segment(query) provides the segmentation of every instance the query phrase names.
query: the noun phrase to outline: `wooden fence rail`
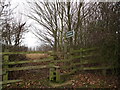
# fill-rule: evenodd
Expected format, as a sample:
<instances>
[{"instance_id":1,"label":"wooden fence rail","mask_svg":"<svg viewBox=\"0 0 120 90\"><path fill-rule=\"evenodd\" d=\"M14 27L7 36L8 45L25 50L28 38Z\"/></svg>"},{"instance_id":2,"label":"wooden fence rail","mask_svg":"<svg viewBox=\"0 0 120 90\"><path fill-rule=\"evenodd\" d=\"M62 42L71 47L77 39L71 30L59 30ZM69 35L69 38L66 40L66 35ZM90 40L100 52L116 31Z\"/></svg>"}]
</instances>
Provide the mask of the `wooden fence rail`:
<instances>
[{"instance_id":1,"label":"wooden fence rail","mask_svg":"<svg viewBox=\"0 0 120 90\"><path fill-rule=\"evenodd\" d=\"M0 54L4 55L5 54L9 55L14 54L36 54L45 53L47 52L10 52L6 51L8 52L0 52Z\"/></svg>"},{"instance_id":2,"label":"wooden fence rail","mask_svg":"<svg viewBox=\"0 0 120 90\"><path fill-rule=\"evenodd\" d=\"M103 75L106 75L106 70L111 69L120 68L117 66L115 66L110 63L110 61L106 60L108 61L101 60L97 60L89 58L92 57L100 57L100 55L93 51L95 51L99 49L97 48L89 48L87 49L73 50L70 52L68 56L70 57L68 59L55 61L56 64L61 62L64 63L71 63L68 65L64 65L60 67L61 69L66 70L70 70L69 72L65 73L62 74L62 76L66 75L75 74L75 72L81 71L92 70L101 70ZM100 64L96 66L83 66L86 65L90 65L93 64ZM87 53L87 55L83 54L86 53ZM74 61L78 60L77 61L77 62ZM80 54L75 54L78 53Z\"/></svg>"},{"instance_id":3,"label":"wooden fence rail","mask_svg":"<svg viewBox=\"0 0 120 90\"><path fill-rule=\"evenodd\" d=\"M7 52L0 53L1 54L3 55L3 62L0 62L0 65L2 65L1 71L3 72L0 72L0 75L4 76L3 77L1 82L0 83L1 84L5 84L19 82L23 80L8 80L8 77L9 71L14 71L25 70L38 69L49 68L53 67L58 68L56 66L52 65L52 66L48 64L53 62L53 57L49 56L46 60L46 57L45 59L37 60L31 60L17 61L11 61L10 63L9 59L9 55L14 54L33 54L31 53L35 54L39 54L42 52L38 53L40 52L11 52L5 51ZM9 65L23 64L27 63L25 64L32 63L39 63L40 62L50 62L46 65L42 65L30 66L16 67L9 68Z\"/></svg>"},{"instance_id":4,"label":"wooden fence rail","mask_svg":"<svg viewBox=\"0 0 120 90\"><path fill-rule=\"evenodd\" d=\"M0 73L0 75L3 75L3 82L0 82L0 84L4 84L9 83L18 82L22 80L8 80L8 71L15 71L24 70L37 69L46 68L50 68L50 73L49 73L50 75L49 80L53 80L53 76L54 78L55 76L53 73L56 73L56 78L57 76L56 81L59 81L60 79L60 77L68 75L75 74L75 72L81 71L92 70L102 70L104 76L105 74L106 76L106 70L109 69L118 68L116 65L116 67L109 64L109 61L97 60L90 57L100 57L100 55L95 52L98 48L89 48L83 49L83 48L79 50L73 50L70 52L69 53L68 58L61 60L56 60L52 59L55 58L50 56L49 58L40 60L35 60L19 61L14 61L10 62L9 59L9 53L10 55L13 54L31 54L32 52L6 52L0 53L1 54L4 56L4 62L2 63L0 63L0 65L3 65L3 73ZM51 64L45 65L28 66L20 67L16 67L10 68L7 66L12 65L18 64L33 63L38 63L41 62L48 62ZM70 70L69 72L65 73L61 73L60 75L59 70L59 69L66 70ZM100 64L96 66L83 66L86 65L90 65L93 64ZM62 67L57 65L61 63L63 63ZM39 52L33 52L34 53L39 54ZM67 64L69 65L66 65Z\"/></svg>"}]
</instances>

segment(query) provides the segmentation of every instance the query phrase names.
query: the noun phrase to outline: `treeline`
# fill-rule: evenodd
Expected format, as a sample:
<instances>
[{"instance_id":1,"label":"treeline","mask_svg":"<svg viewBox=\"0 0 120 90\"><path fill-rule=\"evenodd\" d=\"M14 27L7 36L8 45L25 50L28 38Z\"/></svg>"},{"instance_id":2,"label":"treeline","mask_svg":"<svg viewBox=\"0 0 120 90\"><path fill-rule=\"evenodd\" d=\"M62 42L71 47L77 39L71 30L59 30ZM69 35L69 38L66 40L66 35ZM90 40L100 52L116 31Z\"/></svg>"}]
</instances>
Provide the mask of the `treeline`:
<instances>
[{"instance_id":1,"label":"treeline","mask_svg":"<svg viewBox=\"0 0 120 90\"><path fill-rule=\"evenodd\" d=\"M31 19L35 20L38 24L43 26L45 28L43 29L36 29L35 27L34 33L38 38L51 46L54 50L56 52L61 51L59 52L64 52L67 45L67 50L69 53L70 49L70 48L75 49L86 48L95 47L99 47L99 53L101 56L101 60L108 60L115 65L118 65L119 60L120 42L120 23L120 2L87 2L89 3L83 2L41 2L37 1L35 2L29 4L29 5L31 9L31 13L28 15ZM73 30L76 32L75 33L74 37L68 38L66 36L66 32Z\"/></svg>"},{"instance_id":2,"label":"treeline","mask_svg":"<svg viewBox=\"0 0 120 90\"><path fill-rule=\"evenodd\" d=\"M120 3L120 2L95 2L91 3L79 2L35 2L29 5L33 8L31 8L34 13L29 14L28 16L38 22L38 24L42 25L44 27L44 31L43 29L35 29L34 32L37 37L47 43L53 47L55 51L62 51L64 48L65 43L67 43L68 47L72 45L73 48L92 47L104 47L105 50L107 47L112 48L114 48L114 50L117 50L118 46L119 25ZM70 38L66 38L66 32L73 30L76 32L75 33L74 37Z\"/></svg>"}]
</instances>

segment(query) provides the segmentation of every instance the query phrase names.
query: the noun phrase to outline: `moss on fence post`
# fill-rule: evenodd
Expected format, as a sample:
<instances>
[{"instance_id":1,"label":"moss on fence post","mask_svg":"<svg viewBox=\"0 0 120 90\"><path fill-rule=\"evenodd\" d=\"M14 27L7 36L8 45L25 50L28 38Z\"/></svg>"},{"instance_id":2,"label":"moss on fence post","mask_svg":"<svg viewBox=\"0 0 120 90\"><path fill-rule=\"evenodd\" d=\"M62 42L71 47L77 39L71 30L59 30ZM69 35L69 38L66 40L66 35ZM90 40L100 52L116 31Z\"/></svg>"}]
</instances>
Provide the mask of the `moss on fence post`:
<instances>
[{"instance_id":1,"label":"moss on fence post","mask_svg":"<svg viewBox=\"0 0 120 90\"><path fill-rule=\"evenodd\" d=\"M73 48L70 48L69 58L70 60L70 66L69 64L70 68L71 73L72 72L74 68L74 67L73 64L74 66L73 60L74 62L73 57L74 57L73 52Z\"/></svg>"},{"instance_id":2,"label":"moss on fence post","mask_svg":"<svg viewBox=\"0 0 120 90\"><path fill-rule=\"evenodd\" d=\"M60 74L59 67L55 66L51 65L53 66L50 66L49 79L50 81L55 82L60 82Z\"/></svg>"},{"instance_id":3,"label":"moss on fence post","mask_svg":"<svg viewBox=\"0 0 120 90\"><path fill-rule=\"evenodd\" d=\"M79 49L81 50L80 55L81 56L82 56L80 59L81 67L79 67L83 70L80 72L84 73L83 67L84 69L84 67L82 63L83 63L82 58L83 60L83 48Z\"/></svg>"},{"instance_id":4,"label":"moss on fence post","mask_svg":"<svg viewBox=\"0 0 120 90\"><path fill-rule=\"evenodd\" d=\"M9 55L7 54L6 53L3 57L3 82L8 80L8 71L5 69L8 68L8 65L4 63L10 62L9 61ZM8 52L8 49L6 49L5 52Z\"/></svg>"},{"instance_id":5,"label":"moss on fence post","mask_svg":"<svg viewBox=\"0 0 120 90\"><path fill-rule=\"evenodd\" d=\"M59 68L56 68L56 82L60 82L60 72Z\"/></svg>"},{"instance_id":6,"label":"moss on fence post","mask_svg":"<svg viewBox=\"0 0 120 90\"><path fill-rule=\"evenodd\" d=\"M107 69L103 69L102 72L102 73L105 77L107 73ZM102 66L105 67L105 63L103 63Z\"/></svg>"},{"instance_id":7,"label":"moss on fence post","mask_svg":"<svg viewBox=\"0 0 120 90\"><path fill-rule=\"evenodd\" d=\"M55 72L54 68L50 67L49 78L50 81L54 81L54 76L55 78L54 73Z\"/></svg>"}]
</instances>

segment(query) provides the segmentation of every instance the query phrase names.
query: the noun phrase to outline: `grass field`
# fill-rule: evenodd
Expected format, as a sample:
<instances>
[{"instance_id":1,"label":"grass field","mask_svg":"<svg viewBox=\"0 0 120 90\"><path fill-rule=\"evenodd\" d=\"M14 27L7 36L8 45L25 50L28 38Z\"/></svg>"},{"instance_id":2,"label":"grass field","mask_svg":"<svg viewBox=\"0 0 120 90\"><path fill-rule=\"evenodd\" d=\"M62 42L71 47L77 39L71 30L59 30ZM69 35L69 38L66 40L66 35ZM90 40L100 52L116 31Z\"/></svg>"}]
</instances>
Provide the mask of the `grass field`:
<instances>
[{"instance_id":1,"label":"grass field","mask_svg":"<svg viewBox=\"0 0 120 90\"><path fill-rule=\"evenodd\" d=\"M46 58L50 55L44 54L26 54L26 58L34 60L35 59L41 59Z\"/></svg>"}]
</instances>

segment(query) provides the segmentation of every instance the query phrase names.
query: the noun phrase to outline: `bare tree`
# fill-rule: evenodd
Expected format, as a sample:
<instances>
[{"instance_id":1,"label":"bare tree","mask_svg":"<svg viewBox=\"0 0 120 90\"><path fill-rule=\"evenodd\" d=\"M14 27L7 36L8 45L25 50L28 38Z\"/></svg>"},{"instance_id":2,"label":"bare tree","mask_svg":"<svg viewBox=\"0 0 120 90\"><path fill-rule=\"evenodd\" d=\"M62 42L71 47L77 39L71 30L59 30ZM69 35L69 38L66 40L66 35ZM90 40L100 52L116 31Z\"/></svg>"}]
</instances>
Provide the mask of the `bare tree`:
<instances>
[{"instance_id":1,"label":"bare tree","mask_svg":"<svg viewBox=\"0 0 120 90\"><path fill-rule=\"evenodd\" d=\"M60 25L59 27L60 23L60 19L58 15L58 5L59 7L58 3L54 3L42 2L36 2L32 4L36 7L33 7L32 9L35 14L32 13L31 15L28 15L29 17L36 21L46 29L44 30L35 30L35 35L41 40L48 43L53 47L54 47L54 51L57 51L58 46L59 44L58 45L59 37L59 33L60 27L59 29Z\"/></svg>"},{"instance_id":2,"label":"bare tree","mask_svg":"<svg viewBox=\"0 0 120 90\"><path fill-rule=\"evenodd\" d=\"M1 24L0 28L1 27L0 33L2 37L2 40L6 45L19 46L21 42L23 35L23 33L27 31L28 27L26 26L26 22L21 23L23 22L19 19L18 22L14 17L13 11L16 7L12 9L11 10L11 5L9 1L8 4L3 3L2 7L1 16L2 21Z\"/></svg>"}]
</instances>

